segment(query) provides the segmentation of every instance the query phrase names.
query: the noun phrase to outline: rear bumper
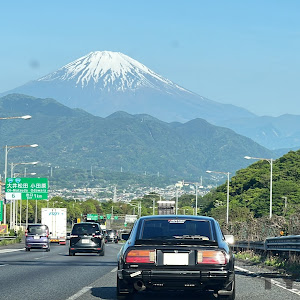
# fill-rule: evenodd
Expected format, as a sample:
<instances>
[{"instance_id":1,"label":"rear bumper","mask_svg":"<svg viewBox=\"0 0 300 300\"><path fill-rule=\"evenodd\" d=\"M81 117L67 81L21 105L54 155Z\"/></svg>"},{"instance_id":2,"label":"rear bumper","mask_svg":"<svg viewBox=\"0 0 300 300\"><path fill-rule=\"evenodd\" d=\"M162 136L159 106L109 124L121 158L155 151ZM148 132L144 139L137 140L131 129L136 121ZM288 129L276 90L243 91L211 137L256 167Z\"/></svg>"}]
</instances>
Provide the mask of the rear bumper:
<instances>
[{"instance_id":1,"label":"rear bumper","mask_svg":"<svg viewBox=\"0 0 300 300\"><path fill-rule=\"evenodd\" d=\"M49 248L49 244L47 243L26 243L25 246L25 248L29 248L34 249L34 248L39 249L44 248L42 249L47 248Z\"/></svg>"},{"instance_id":2,"label":"rear bumper","mask_svg":"<svg viewBox=\"0 0 300 300\"><path fill-rule=\"evenodd\" d=\"M129 289L137 283L141 283L148 289L154 290L167 289L172 289L189 290L193 289L202 290L231 290L231 285L234 279L234 272L227 270L140 270L124 269L122 270L118 270L118 278L123 282L123 286L125 293L127 288Z\"/></svg>"},{"instance_id":3,"label":"rear bumper","mask_svg":"<svg viewBox=\"0 0 300 300\"><path fill-rule=\"evenodd\" d=\"M83 253L98 253L102 251L104 249L100 247L71 247L69 248L70 252Z\"/></svg>"}]
</instances>

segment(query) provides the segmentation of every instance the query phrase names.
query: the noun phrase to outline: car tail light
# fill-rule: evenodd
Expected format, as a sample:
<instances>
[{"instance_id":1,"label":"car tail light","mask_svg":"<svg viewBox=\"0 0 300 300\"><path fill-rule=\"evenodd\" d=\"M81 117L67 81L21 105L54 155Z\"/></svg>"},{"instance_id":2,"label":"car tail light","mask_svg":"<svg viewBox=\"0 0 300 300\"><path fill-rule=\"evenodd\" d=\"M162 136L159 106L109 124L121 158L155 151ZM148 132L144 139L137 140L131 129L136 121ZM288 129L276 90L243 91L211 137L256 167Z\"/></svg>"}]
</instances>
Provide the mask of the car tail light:
<instances>
[{"instance_id":1,"label":"car tail light","mask_svg":"<svg viewBox=\"0 0 300 300\"><path fill-rule=\"evenodd\" d=\"M99 235L93 234L92 237L97 238L101 238L101 235Z\"/></svg>"},{"instance_id":2,"label":"car tail light","mask_svg":"<svg viewBox=\"0 0 300 300\"><path fill-rule=\"evenodd\" d=\"M226 264L227 262L226 254L222 251L218 251L209 250L205 251L198 251L197 254L197 263L200 264Z\"/></svg>"},{"instance_id":3,"label":"car tail light","mask_svg":"<svg viewBox=\"0 0 300 300\"><path fill-rule=\"evenodd\" d=\"M126 258L126 263L155 263L156 258L156 254L155 250L131 250L127 253Z\"/></svg>"},{"instance_id":4,"label":"car tail light","mask_svg":"<svg viewBox=\"0 0 300 300\"><path fill-rule=\"evenodd\" d=\"M26 229L25 231L25 235L27 238L28 234L28 231Z\"/></svg>"}]
</instances>

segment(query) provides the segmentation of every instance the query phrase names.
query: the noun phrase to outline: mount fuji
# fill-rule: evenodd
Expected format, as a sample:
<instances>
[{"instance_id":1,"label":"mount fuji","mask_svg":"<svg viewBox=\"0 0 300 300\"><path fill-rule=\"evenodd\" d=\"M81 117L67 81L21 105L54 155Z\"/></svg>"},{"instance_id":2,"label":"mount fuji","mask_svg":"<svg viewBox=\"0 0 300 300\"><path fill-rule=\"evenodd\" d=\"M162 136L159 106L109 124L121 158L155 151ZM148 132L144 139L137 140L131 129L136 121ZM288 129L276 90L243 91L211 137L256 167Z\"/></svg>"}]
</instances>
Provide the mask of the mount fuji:
<instances>
[{"instance_id":1,"label":"mount fuji","mask_svg":"<svg viewBox=\"0 0 300 300\"><path fill-rule=\"evenodd\" d=\"M145 113L167 122L178 121L183 122L197 118L202 118L212 123L240 118L251 118L256 116L245 109L232 105L219 103L200 96L178 85L156 73L144 65L124 54L118 52L104 51L95 51L72 62L54 72L9 91L5 92L1 96L13 93L19 93L41 98L52 98L71 108L80 108L97 116L105 117L117 111L124 111L131 114L141 114Z\"/></svg>"}]
</instances>

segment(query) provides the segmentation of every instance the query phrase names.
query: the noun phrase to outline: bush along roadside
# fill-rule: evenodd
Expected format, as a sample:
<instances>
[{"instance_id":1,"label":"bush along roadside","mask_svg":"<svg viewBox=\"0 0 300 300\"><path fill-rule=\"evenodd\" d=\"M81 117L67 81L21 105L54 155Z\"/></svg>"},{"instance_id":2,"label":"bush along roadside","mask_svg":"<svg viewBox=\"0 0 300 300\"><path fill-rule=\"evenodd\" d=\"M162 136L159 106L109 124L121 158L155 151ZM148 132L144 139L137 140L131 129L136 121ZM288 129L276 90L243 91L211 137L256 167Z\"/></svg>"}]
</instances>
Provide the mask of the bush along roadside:
<instances>
[{"instance_id":1,"label":"bush along roadside","mask_svg":"<svg viewBox=\"0 0 300 300\"><path fill-rule=\"evenodd\" d=\"M11 239L7 239L0 241L0 246L4 246L18 243L21 243L22 239L22 237L24 234L24 232L22 231L18 231L16 234L12 229L9 233L9 237L15 237Z\"/></svg>"},{"instance_id":2,"label":"bush along roadside","mask_svg":"<svg viewBox=\"0 0 300 300\"><path fill-rule=\"evenodd\" d=\"M241 260L250 264L257 265L264 267L271 267L278 271L278 272L291 275L294 278L300 279L300 255L295 254L291 254L287 256L283 256L268 254L255 253L254 251L248 250L246 251L242 251L235 254L236 259Z\"/></svg>"}]
</instances>

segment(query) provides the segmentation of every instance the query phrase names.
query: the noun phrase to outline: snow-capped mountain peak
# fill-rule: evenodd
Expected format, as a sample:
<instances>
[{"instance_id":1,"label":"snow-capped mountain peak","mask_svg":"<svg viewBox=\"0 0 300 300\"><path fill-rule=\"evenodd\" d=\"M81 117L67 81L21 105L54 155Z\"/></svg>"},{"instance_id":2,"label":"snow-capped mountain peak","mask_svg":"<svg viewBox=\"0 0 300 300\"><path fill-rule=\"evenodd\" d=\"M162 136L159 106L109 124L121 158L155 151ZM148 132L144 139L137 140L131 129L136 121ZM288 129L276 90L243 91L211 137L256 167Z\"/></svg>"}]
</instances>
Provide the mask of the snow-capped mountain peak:
<instances>
[{"instance_id":1,"label":"snow-capped mountain peak","mask_svg":"<svg viewBox=\"0 0 300 300\"><path fill-rule=\"evenodd\" d=\"M75 86L78 87L84 88L92 84L96 89L112 91L113 90L124 91L128 89L135 90L144 87L153 88L157 90L167 90L171 93L175 93L181 91L190 92L161 76L148 68L139 62L120 52L102 51L94 51L64 66L55 72L41 78L37 81L54 81L58 80L63 81L69 81L74 82Z\"/></svg>"}]
</instances>

